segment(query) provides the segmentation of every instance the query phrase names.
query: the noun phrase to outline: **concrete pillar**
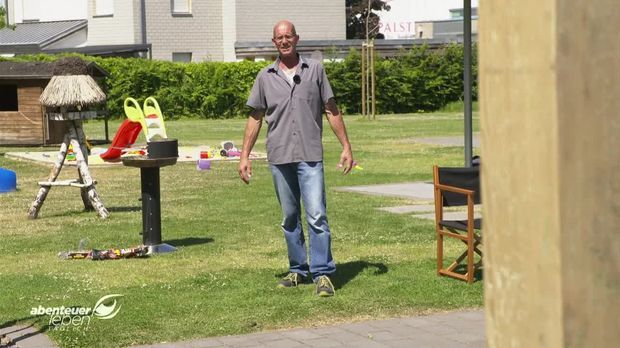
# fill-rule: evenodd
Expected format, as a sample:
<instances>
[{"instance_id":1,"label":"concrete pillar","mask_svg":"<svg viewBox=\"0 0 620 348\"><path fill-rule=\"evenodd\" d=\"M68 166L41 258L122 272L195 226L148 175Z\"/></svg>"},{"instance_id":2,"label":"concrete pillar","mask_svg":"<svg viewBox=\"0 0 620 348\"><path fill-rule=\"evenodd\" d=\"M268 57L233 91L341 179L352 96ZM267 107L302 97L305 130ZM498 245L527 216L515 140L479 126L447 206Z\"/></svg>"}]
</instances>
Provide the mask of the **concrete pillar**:
<instances>
[{"instance_id":1,"label":"concrete pillar","mask_svg":"<svg viewBox=\"0 0 620 348\"><path fill-rule=\"evenodd\" d=\"M495 1L487 0L480 3L479 43L483 205L485 212L483 235L485 242L485 306L489 347L616 347L620 341L620 328L617 317L620 312L620 7L617 0L545 0Z\"/></svg>"}]
</instances>

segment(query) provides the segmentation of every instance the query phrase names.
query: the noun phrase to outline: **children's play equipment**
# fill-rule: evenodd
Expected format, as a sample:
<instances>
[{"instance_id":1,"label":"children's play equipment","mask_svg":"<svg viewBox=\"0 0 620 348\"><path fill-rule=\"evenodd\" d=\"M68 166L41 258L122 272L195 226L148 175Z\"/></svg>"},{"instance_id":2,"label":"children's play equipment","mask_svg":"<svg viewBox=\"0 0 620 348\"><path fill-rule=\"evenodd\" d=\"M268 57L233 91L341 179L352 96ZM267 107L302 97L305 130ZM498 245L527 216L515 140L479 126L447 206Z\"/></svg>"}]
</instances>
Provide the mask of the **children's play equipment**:
<instances>
[{"instance_id":1,"label":"children's play equipment","mask_svg":"<svg viewBox=\"0 0 620 348\"><path fill-rule=\"evenodd\" d=\"M82 128L82 120L87 117L82 112L87 105L102 103L106 100L106 95L88 73L87 65L80 58L68 57L57 61L54 70L54 75L44 90L40 97L41 104L46 106L50 112L55 111L61 111L55 114L55 120L65 122L67 126L67 131L64 136L59 152L47 180L39 182L40 189L28 211L29 218L33 219L37 218L39 212L51 187L56 186L75 187L80 188L82 201L86 210L96 210L102 218L107 218L109 214L99 197L95 188L96 182L92 179L88 166L88 152L86 144L86 137ZM56 180L64 164L69 145L71 145L76 157L79 179L67 180Z\"/></svg>"},{"instance_id":2,"label":"children's play equipment","mask_svg":"<svg viewBox=\"0 0 620 348\"><path fill-rule=\"evenodd\" d=\"M142 125L138 122L133 122L127 118L123 122L116 133L110 146L106 152L99 155L104 161L111 161L118 160L122 154L124 149L126 149L135 143L136 140L142 130Z\"/></svg>"},{"instance_id":3,"label":"children's play equipment","mask_svg":"<svg viewBox=\"0 0 620 348\"><path fill-rule=\"evenodd\" d=\"M2 193L11 192L16 190L16 173L10 170L2 168L0 168L0 193Z\"/></svg>"},{"instance_id":4,"label":"children's play equipment","mask_svg":"<svg viewBox=\"0 0 620 348\"><path fill-rule=\"evenodd\" d=\"M167 138L165 126L163 117L159 106L155 98L149 97L145 99L143 106L144 113L144 117L146 128L147 142L153 140L157 137L165 139Z\"/></svg>"},{"instance_id":5,"label":"children's play equipment","mask_svg":"<svg viewBox=\"0 0 620 348\"><path fill-rule=\"evenodd\" d=\"M167 139L166 131L163 116L159 106L155 98L151 97L146 98L142 109L135 99L130 97L125 99L124 104L124 111L127 118L120 126L108 150L99 156L106 161L115 161L119 160L122 154L134 144L141 131L143 130L147 143L159 139Z\"/></svg>"}]
</instances>

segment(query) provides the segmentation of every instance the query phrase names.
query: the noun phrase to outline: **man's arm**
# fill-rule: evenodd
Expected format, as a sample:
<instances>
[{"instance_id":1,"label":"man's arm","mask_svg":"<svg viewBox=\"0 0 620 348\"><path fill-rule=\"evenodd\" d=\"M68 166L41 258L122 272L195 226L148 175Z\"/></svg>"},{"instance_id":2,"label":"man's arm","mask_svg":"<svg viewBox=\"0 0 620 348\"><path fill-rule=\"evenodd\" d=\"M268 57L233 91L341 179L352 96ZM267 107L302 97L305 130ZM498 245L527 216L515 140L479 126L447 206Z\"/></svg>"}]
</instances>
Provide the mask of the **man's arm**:
<instances>
[{"instance_id":1,"label":"man's arm","mask_svg":"<svg viewBox=\"0 0 620 348\"><path fill-rule=\"evenodd\" d=\"M344 122L339 110L334 99L330 98L328 102L325 106L328 121L334 133L343 147L338 166L343 168L343 174L348 174L351 170L353 166L353 159L351 147Z\"/></svg>"},{"instance_id":2,"label":"man's arm","mask_svg":"<svg viewBox=\"0 0 620 348\"><path fill-rule=\"evenodd\" d=\"M246 124L242 149L238 171L241 179L247 184L249 184L249 180L251 176L251 162L249 158L252 149L256 142L261 128L264 112L259 110L253 110L250 115Z\"/></svg>"}]
</instances>

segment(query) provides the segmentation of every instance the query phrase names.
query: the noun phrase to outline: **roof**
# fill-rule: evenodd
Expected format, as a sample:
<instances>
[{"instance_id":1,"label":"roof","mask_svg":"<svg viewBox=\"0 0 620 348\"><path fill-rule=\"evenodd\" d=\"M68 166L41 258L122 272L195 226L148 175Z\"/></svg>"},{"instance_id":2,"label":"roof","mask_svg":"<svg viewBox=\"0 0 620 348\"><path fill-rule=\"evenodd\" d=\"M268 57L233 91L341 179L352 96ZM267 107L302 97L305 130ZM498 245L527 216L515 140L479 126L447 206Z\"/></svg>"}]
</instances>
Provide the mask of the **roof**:
<instances>
[{"instance_id":1,"label":"roof","mask_svg":"<svg viewBox=\"0 0 620 348\"><path fill-rule=\"evenodd\" d=\"M151 49L151 44L102 45L94 46L71 47L47 49L50 45L79 31L87 28L88 20L66 20L68 21L40 22L17 23L14 31L8 28L0 29L0 54L4 53L15 54L29 54L44 53L53 54L65 52L75 52L89 55L104 56L136 56L141 52L149 52Z\"/></svg>"},{"instance_id":2,"label":"roof","mask_svg":"<svg viewBox=\"0 0 620 348\"><path fill-rule=\"evenodd\" d=\"M127 55L131 56L135 53L144 52L150 52L152 45L150 44L126 44L122 45L103 45L87 46L71 48L49 49L45 50L42 52L52 54L64 52L74 52L88 55L105 56L120 56Z\"/></svg>"},{"instance_id":3,"label":"roof","mask_svg":"<svg viewBox=\"0 0 620 348\"><path fill-rule=\"evenodd\" d=\"M4 80L9 79L14 80L37 79L49 79L53 76L54 64L53 62L21 62L5 61L0 63L0 80ZM104 77L109 75L107 71L106 71L94 62L91 62L87 64L90 75L96 77Z\"/></svg>"},{"instance_id":4,"label":"roof","mask_svg":"<svg viewBox=\"0 0 620 348\"><path fill-rule=\"evenodd\" d=\"M384 56L392 56L397 54L400 50L410 48L414 46L426 44L431 48L438 48L454 42L462 42L462 38L454 38L454 40L443 38L435 38L433 39L407 39L385 40L374 40L374 47L377 52ZM352 48L360 50L365 40L353 39L355 40L300 40L296 50L302 54L309 54L315 51L321 51L330 50L334 54L342 56L346 56ZM271 41L263 41L259 42L235 42L235 50L237 58L241 58L263 56L276 56L277 52Z\"/></svg>"},{"instance_id":5,"label":"roof","mask_svg":"<svg viewBox=\"0 0 620 348\"><path fill-rule=\"evenodd\" d=\"M0 29L0 53L17 53L23 50L41 49L82 29L86 28L88 21L84 19L82 20L74 20L47 22L36 22L20 23L16 24L14 29L6 28Z\"/></svg>"}]
</instances>

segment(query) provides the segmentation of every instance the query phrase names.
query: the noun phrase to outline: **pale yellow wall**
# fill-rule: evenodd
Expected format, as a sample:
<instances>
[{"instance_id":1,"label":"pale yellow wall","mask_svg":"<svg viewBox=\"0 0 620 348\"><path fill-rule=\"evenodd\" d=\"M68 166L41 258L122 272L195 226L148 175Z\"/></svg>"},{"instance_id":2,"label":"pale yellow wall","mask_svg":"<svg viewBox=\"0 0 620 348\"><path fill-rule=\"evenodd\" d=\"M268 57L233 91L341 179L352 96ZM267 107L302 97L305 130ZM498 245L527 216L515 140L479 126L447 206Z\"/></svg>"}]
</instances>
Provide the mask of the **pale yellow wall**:
<instances>
[{"instance_id":1,"label":"pale yellow wall","mask_svg":"<svg viewBox=\"0 0 620 348\"><path fill-rule=\"evenodd\" d=\"M278 20L289 19L294 23L301 40L345 40L346 36L345 1L315 0L311 1L301 0L290 0L286 1L276 0L236 0L237 7L236 11L237 19L237 41L243 42L254 41L269 41L272 35L273 26Z\"/></svg>"},{"instance_id":2,"label":"pale yellow wall","mask_svg":"<svg viewBox=\"0 0 620 348\"><path fill-rule=\"evenodd\" d=\"M141 38L136 36L135 25L136 21L139 21L139 7L135 7L134 1L126 0L114 0L114 9L113 16L97 17L95 9L96 5L95 0L88 0L88 37L87 46L106 45L118 45L140 43Z\"/></svg>"},{"instance_id":3,"label":"pale yellow wall","mask_svg":"<svg viewBox=\"0 0 620 348\"><path fill-rule=\"evenodd\" d=\"M562 277L565 343L569 347L611 347L620 345L620 325L617 320L620 309L620 23L620 4L617 0L571 1L567 4L557 2L557 65L558 107L559 159L561 174L559 178L560 192L560 229L563 239L561 244L563 268Z\"/></svg>"},{"instance_id":4,"label":"pale yellow wall","mask_svg":"<svg viewBox=\"0 0 620 348\"><path fill-rule=\"evenodd\" d=\"M482 170L483 200L485 207L485 306L489 347L612 347L620 341L616 317L620 310L620 173L620 39L620 10L616 0L523 0L517 2L481 1L479 31L480 97L483 166Z\"/></svg>"},{"instance_id":5,"label":"pale yellow wall","mask_svg":"<svg viewBox=\"0 0 620 348\"><path fill-rule=\"evenodd\" d=\"M176 16L171 13L171 0L149 0L146 7L147 27L147 41L153 45L153 59L166 60L172 60L172 52L192 52L192 61L197 62L214 60L219 61L224 59L223 50L222 0L204 0L191 2L191 16Z\"/></svg>"}]
</instances>

